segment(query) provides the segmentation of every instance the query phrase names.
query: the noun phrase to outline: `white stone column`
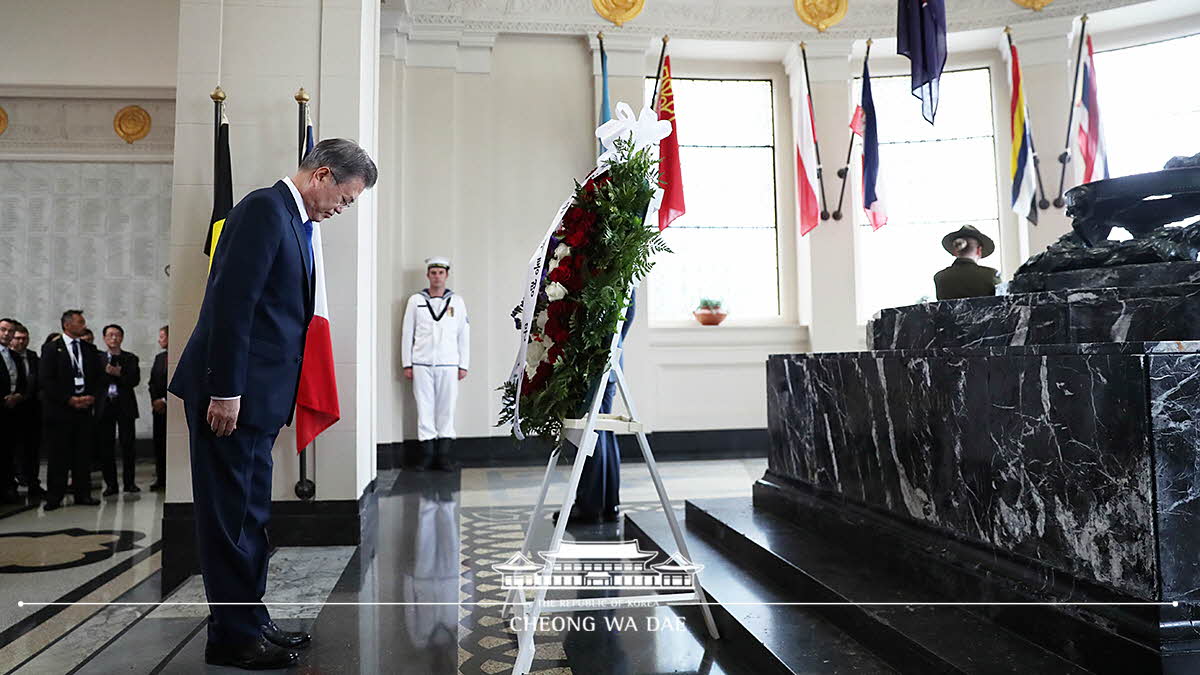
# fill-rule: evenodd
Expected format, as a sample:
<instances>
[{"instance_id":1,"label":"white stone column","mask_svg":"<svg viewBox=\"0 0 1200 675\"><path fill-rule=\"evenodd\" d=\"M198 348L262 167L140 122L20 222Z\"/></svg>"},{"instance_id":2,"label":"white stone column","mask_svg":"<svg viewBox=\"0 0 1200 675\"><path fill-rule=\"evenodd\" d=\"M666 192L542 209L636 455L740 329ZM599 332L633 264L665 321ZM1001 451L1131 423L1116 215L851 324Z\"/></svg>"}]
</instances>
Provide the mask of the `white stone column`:
<instances>
[{"instance_id":1,"label":"white stone column","mask_svg":"<svg viewBox=\"0 0 1200 675\"><path fill-rule=\"evenodd\" d=\"M809 308L811 345L814 352L853 350L860 348L863 338L857 320L854 216L855 202L852 180L847 186L840 220L826 219L805 237L798 237L797 252L800 306ZM851 40L821 40L807 45L809 74L816 132L821 151L827 206L831 213L836 209L841 181L836 175L845 158L849 136L848 123L853 105L851 99ZM805 77L797 49L792 49L784 61L789 77Z\"/></svg>"},{"instance_id":2,"label":"white stone column","mask_svg":"<svg viewBox=\"0 0 1200 675\"><path fill-rule=\"evenodd\" d=\"M171 250L170 324L172 328L171 371L195 325L203 295L208 262L201 252L212 204L213 108L209 95L219 79L227 97L235 203L251 190L270 185L296 169L297 107L293 97L301 86L313 95L312 114L317 138L346 137L355 139L377 158L379 4L370 0L256 0L222 4L217 0L181 0ZM321 502L357 502L375 476L375 263L378 190L366 191L352 210L323 224L323 240L341 421L320 436L309 474L317 484L317 513ZM186 504L192 500L187 430L180 402L172 398L168 437L168 504ZM293 501L298 468L292 430L285 428L275 445L273 501ZM389 167L380 165L381 185L385 185Z\"/></svg>"}]
</instances>

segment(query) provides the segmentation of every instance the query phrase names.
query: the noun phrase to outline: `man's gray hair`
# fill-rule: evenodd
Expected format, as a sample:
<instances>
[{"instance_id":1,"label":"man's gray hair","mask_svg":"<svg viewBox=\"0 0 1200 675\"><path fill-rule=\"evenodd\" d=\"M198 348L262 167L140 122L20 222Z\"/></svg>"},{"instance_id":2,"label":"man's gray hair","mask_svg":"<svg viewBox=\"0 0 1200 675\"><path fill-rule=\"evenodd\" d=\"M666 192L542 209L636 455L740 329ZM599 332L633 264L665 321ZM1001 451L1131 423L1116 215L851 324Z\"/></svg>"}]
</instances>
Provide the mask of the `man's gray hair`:
<instances>
[{"instance_id":1,"label":"man's gray hair","mask_svg":"<svg viewBox=\"0 0 1200 675\"><path fill-rule=\"evenodd\" d=\"M335 180L340 183L355 177L362 179L367 189L371 188L376 184L378 175L377 167L365 150L352 140L339 138L322 140L313 147L300 164L299 169L312 171L324 166L333 172Z\"/></svg>"}]
</instances>

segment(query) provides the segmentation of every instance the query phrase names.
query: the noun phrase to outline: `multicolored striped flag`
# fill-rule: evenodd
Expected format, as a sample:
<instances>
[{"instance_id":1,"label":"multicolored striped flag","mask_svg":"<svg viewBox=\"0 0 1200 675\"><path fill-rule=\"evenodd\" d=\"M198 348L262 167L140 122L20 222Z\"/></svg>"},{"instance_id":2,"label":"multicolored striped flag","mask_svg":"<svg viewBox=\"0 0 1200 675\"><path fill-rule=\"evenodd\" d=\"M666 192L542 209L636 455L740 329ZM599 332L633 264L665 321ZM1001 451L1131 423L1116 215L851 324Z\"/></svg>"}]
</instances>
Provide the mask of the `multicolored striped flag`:
<instances>
[{"instance_id":1,"label":"multicolored striped flag","mask_svg":"<svg viewBox=\"0 0 1200 675\"><path fill-rule=\"evenodd\" d=\"M1015 45L1010 43L1011 65L1011 153L1010 168L1012 207L1015 212L1035 225L1038 221L1038 212L1034 154L1032 134L1028 121L1028 115L1018 54Z\"/></svg>"},{"instance_id":2,"label":"multicolored striped flag","mask_svg":"<svg viewBox=\"0 0 1200 675\"><path fill-rule=\"evenodd\" d=\"M888 220L879 179L880 161L876 114L871 87L868 63L864 59L861 101L854 114L850 127L857 134L862 137L862 171L863 207L874 231L887 224Z\"/></svg>"},{"instance_id":3,"label":"multicolored striped flag","mask_svg":"<svg viewBox=\"0 0 1200 675\"><path fill-rule=\"evenodd\" d=\"M1079 107L1077 139L1081 161L1078 165L1079 183L1082 184L1110 177L1098 103L1093 43L1091 35L1086 35L1087 56L1082 66L1082 92Z\"/></svg>"},{"instance_id":4,"label":"multicolored striped flag","mask_svg":"<svg viewBox=\"0 0 1200 675\"><path fill-rule=\"evenodd\" d=\"M295 413L296 445L297 453L305 449L317 436L340 419L340 409L332 349L330 321L323 263L322 243L319 224L313 222L312 245L314 272L314 313L307 331ZM307 119L305 155L312 150L314 143L312 121Z\"/></svg>"}]
</instances>

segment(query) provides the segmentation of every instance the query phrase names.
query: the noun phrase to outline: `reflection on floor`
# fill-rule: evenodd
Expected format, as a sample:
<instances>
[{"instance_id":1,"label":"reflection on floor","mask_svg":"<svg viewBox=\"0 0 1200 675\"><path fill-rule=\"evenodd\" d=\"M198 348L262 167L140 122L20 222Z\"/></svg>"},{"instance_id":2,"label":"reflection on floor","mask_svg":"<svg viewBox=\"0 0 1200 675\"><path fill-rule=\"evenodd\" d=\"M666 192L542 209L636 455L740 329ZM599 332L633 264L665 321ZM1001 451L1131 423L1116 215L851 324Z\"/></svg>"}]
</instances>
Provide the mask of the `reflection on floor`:
<instances>
[{"instance_id":1,"label":"reflection on floor","mask_svg":"<svg viewBox=\"0 0 1200 675\"><path fill-rule=\"evenodd\" d=\"M517 655L514 635L496 602L505 598L492 565L503 562L518 549L543 469L466 469L460 474L417 474L393 471L381 473L377 543L372 557L353 547L278 549L272 558L267 598L272 614L284 628L303 628L313 633L314 646L301 657L306 673L509 673ZM0 573L0 673L182 673L220 671L203 665L205 607L199 577L186 581L163 605L158 603L161 502L157 495L146 493L111 499L100 507L70 507L46 515L39 508L0 518ZM739 673L702 632L663 607L586 613L591 621L559 622L538 633L533 673ZM674 502L693 497L745 496L765 468L765 459L660 463L662 475ZM622 470L624 511L645 511L659 508L644 464L628 464ZM569 537L591 541L623 539L623 523L568 529ZM17 600L63 600L146 604L18 609ZM566 468L560 470L550 499L562 499ZM538 542L548 541L552 524L547 516L539 525ZM557 591L555 597L570 597L573 591Z\"/></svg>"}]
</instances>

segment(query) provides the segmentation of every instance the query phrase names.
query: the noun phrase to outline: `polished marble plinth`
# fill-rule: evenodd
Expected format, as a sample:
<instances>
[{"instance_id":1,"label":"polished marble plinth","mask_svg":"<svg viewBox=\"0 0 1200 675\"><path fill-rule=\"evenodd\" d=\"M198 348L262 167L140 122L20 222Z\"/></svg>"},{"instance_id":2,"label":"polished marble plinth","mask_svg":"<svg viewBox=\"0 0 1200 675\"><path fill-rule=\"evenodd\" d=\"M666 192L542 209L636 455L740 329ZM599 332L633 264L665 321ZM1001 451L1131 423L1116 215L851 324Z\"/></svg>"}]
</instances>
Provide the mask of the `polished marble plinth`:
<instances>
[{"instance_id":1,"label":"polished marble plinth","mask_svg":"<svg viewBox=\"0 0 1200 675\"><path fill-rule=\"evenodd\" d=\"M944 301L882 310L872 322L867 344L877 350L887 350L1155 341L1168 340L1200 340L1200 283L1181 283L1161 286L1055 290L1042 292Z\"/></svg>"},{"instance_id":2,"label":"polished marble plinth","mask_svg":"<svg viewBox=\"0 0 1200 675\"><path fill-rule=\"evenodd\" d=\"M1159 655L1196 640L1189 623L1180 621L1200 599L1200 504L1195 500L1200 432L1192 417L1200 401L1200 343L1179 341L1043 345L772 356L767 363L769 427L772 441L768 472L757 486L755 504L800 520L809 518L813 509L791 510L798 503L827 505L831 514L859 510L879 532L907 532L895 542L901 549L921 538L920 548L959 546L946 556L985 571L984 582L959 588L961 601L989 601L1002 592L1036 601L1181 602L1181 609L1152 607L1109 613L1075 613L1085 626L1098 626Z\"/></svg>"}]
</instances>

